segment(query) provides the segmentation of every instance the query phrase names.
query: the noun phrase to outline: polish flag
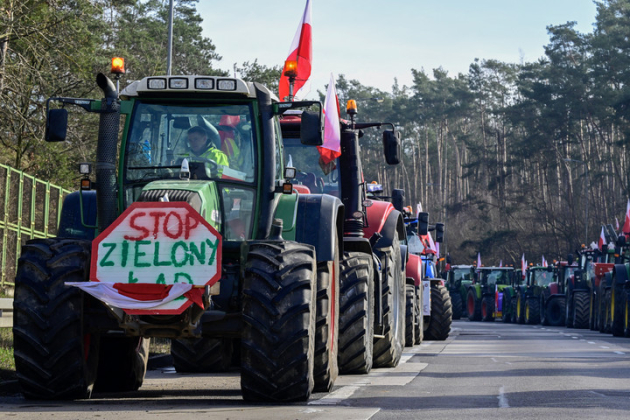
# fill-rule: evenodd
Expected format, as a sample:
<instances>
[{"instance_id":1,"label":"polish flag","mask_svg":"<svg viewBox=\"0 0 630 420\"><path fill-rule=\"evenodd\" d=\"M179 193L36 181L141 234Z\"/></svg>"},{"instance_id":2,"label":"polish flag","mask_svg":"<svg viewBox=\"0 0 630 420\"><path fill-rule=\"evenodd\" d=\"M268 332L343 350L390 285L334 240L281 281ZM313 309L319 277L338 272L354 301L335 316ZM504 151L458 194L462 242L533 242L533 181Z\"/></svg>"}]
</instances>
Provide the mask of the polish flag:
<instances>
[{"instance_id":1,"label":"polish flag","mask_svg":"<svg viewBox=\"0 0 630 420\"><path fill-rule=\"evenodd\" d=\"M543 254L542 258L542 262L541 266L544 267L548 267L548 264Z\"/></svg>"},{"instance_id":2,"label":"polish flag","mask_svg":"<svg viewBox=\"0 0 630 420\"><path fill-rule=\"evenodd\" d=\"M480 268L482 265L480 255L480 253L478 253L477 262L477 268Z\"/></svg>"},{"instance_id":3,"label":"polish flag","mask_svg":"<svg viewBox=\"0 0 630 420\"><path fill-rule=\"evenodd\" d=\"M602 228L599 239L598 244L598 246L599 250L603 251L604 250L604 246L607 245L607 240L606 242L604 228L602 225Z\"/></svg>"},{"instance_id":4,"label":"polish flag","mask_svg":"<svg viewBox=\"0 0 630 420\"><path fill-rule=\"evenodd\" d=\"M526 273L527 262L526 261L523 253L521 262L522 266L522 276L525 277Z\"/></svg>"},{"instance_id":5,"label":"polish flag","mask_svg":"<svg viewBox=\"0 0 630 420\"><path fill-rule=\"evenodd\" d=\"M616 231L619 231L620 227L620 225L617 217L615 217L616 225Z\"/></svg>"},{"instance_id":6,"label":"polish flag","mask_svg":"<svg viewBox=\"0 0 630 420\"><path fill-rule=\"evenodd\" d=\"M324 105L324 141L322 146L317 146L323 163L327 164L333 161L341 155L340 140L340 109L335 87L335 80L332 72L330 79Z\"/></svg>"},{"instance_id":7,"label":"polish flag","mask_svg":"<svg viewBox=\"0 0 630 420\"><path fill-rule=\"evenodd\" d=\"M431 233L428 233L427 235L427 239L429 244L429 248L435 252L437 253L437 250L436 245L432 237Z\"/></svg>"},{"instance_id":8,"label":"polish flag","mask_svg":"<svg viewBox=\"0 0 630 420\"><path fill-rule=\"evenodd\" d=\"M297 75L294 85L294 98L298 100L306 96L310 91L310 81L312 57L311 11L310 0L307 0L304 12L290 48L287 60L297 61ZM289 78L282 73L279 84L279 97L282 102L289 96Z\"/></svg>"},{"instance_id":9,"label":"polish flag","mask_svg":"<svg viewBox=\"0 0 630 420\"><path fill-rule=\"evenodd\" d=\"M624 224L622 228L622 232L626 234L630 234L630 200L628 200L627 207Z\"/></svg>"}]
</instances>

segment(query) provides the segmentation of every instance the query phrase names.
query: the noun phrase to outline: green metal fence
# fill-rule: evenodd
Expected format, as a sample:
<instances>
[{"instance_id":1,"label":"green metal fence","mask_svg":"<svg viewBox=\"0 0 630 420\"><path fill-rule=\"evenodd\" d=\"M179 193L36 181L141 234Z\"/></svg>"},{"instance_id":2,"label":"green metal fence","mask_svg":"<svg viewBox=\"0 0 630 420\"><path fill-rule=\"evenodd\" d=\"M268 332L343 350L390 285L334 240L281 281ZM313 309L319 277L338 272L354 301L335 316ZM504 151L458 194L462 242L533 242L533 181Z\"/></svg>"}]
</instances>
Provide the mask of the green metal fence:
<instances>
[{"instance_id":1,"label":"green metal fence","mask_svg":"<svg viewBox=\"0 0 630 420\"><path fill-rule=\"evenodd\" d=\"M13 281L22 244L29 239L50 237L56 235L63 199L70 191L31 176L4 165L0 165L0 217L0 265L1 269L0 288L14 285Z\"/></svg>"}]
</instances>

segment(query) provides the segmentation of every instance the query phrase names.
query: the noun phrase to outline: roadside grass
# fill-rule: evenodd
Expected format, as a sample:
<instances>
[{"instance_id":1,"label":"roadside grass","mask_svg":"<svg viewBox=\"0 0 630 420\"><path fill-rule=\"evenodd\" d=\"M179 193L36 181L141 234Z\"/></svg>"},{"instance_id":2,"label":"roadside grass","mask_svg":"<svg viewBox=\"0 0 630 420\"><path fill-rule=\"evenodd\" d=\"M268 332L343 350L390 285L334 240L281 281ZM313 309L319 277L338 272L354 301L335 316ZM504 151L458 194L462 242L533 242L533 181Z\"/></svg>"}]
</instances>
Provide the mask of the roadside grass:
<instances>
[{"instance_id":1,"label":"roadside grass","mask_svg":"<svg viewBox=\"0 0 630 420\"><path fill-rule=\"evenodd\" d=\"M13 354L13 334L11 328L0 328L0 381L14 379L16 379L14 355Z\"/></svg>"}]
</instances>

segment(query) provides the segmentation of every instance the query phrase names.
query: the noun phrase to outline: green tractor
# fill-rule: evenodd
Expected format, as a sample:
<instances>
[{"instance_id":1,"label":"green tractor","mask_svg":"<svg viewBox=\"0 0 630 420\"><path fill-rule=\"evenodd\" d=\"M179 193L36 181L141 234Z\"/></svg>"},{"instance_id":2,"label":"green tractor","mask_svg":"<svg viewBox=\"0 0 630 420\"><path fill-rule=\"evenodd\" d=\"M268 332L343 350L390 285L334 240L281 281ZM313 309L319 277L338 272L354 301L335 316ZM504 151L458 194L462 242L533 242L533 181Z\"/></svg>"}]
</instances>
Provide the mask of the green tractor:
<instances>
[{"instance_id":1,"label":"green tractor","mask_svg":"<svg viewBox=\"0 0 630 420\"><path fill-rule=\"evenodd\" d=\"M472 284L468 287L467 296L467 305L468 317L470 321L477 321L492 322L496 317L501 317L502 301L498 299L499 293L503 293L503 289L511 285L511 279L514 269L511 267L482 267L476 269L477 273L476 277Z\"/></svg>"},{"instance_id":2,"label":"green tractor","mask_svg":"<svg viewBox=\"0 0 630 420\"><path fill-rule=\"evenodd\" d=\"M503 288L502 293L498 294L502 304L502 309L501 318L504 323L516 323L517 319L516 315L517 311L517 295L519 291L523 287L523 276L521 270L514 270L510 276L510 285Z\"/></svg>"},{"instance_id":3,"label":"green tractor","mask_svg":"<svg viewBox=\"0 0 630 420\"><path fill-rule=\"evenodd\" d=\"M46 140L65 141L68 111L52 104L73 105L100 115L95 182L89 179L90 166L81 164L82 190L69 195L64 204L57 238L30 240L23 248L15 281L14 328L16 371L22 392L28 399L88 399L93 391L128 391L140 388L146 371L149 337L170 337L175 368L181 372L205 372L225 369L233 359L240 359L242 398L254 401L306 401L314 389L329 391L337 375L339 283L339 256L343 251L344 207L339 199L325 194L295 194L290 180L296 173L282 158L283 141L277 118L288 109L316 107L319 111L302 113L302 142L315 146L322 143L322 119L320 102L282 103L264 86L234 78L207 76L159 76L133 82L120 92L109 78L99 73L97 83L105 95L103 99L49 98ZM238 138L238 155L224 144L226 132ZM207 140L201 155L193 147L196 134Z\"/></svg>"},{"instance_id":4,"label":"green tractor","mask_svg":"<svg viewBox=\"0 0 630 420\"><path fill-rule=\"evenodd\" d=\"M553 266L530 266L526 272L526 278L524 287L519 288L517 294L517 305L516 314L517 322L532 325L539 324L543 316L542 306L545 302L545 292L551 284L557 283L557 274Z\"/></svg>"},{"instance_id":5,"label":"green tractor","mask_svg":"<svg viewBox=\"0 0 630 420\"><path fill-rule=\"evenodd\" d=\"M466 300L468 289L473 282L475 275L475 270L473 265L453 265L446 271L446 286L451 297L453 312L453 320L458 320L463 316L467 316L467 312L464 303Z\"/></svg>"}]
</instances>

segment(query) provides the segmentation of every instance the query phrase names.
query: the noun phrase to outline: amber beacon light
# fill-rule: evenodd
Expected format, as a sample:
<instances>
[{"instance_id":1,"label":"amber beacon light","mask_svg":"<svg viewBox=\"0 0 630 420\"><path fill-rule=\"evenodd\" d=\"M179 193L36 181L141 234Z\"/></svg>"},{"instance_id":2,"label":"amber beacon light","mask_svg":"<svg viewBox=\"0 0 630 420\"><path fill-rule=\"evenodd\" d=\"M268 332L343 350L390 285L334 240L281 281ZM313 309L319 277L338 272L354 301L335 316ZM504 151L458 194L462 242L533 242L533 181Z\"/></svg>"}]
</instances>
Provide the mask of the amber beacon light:
<instances>
[{"instance_id":1,"label":"amber beacon light","mask_svg":"<svg viewBox=\"0 0 630 420\"><path fill-rule=\"evenodd\" d=\"M124 62L124 58L120 57L113 57L112 60L111 69L111 73L116 74L123 74L125 73Z\"/></svg>"}]
</instances>

